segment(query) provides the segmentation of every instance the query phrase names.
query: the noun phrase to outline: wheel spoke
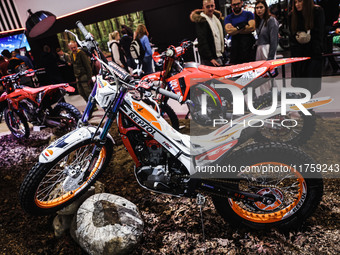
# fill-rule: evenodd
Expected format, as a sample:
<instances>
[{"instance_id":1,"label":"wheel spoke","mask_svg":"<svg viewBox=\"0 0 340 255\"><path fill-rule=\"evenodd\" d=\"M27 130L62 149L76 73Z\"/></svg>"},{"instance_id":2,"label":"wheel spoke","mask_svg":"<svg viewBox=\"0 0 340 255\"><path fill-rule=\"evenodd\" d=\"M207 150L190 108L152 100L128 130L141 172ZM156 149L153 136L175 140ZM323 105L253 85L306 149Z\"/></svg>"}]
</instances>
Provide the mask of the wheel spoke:
<instances>
[{"instance_id":1,"label":"wheel spoke","mask_svg":"<svg viewBox=\"0 0 340 255\"><path fill-rule=\"evenodd\" d=\"M53 201L57 203L62 200L69 199L62 196L69 194L71 196L72 192L71 194L69 190L64 190L63 186L66 178L70 178L66 172L65 173L66 169L76 169L79 171L84 171L84 169L88 164L93 156L92 151L94 144L90 144L79 148L73 151L63 158L58 162L50 170L41 181L36 193L36 199L41 203L49 203L49 201ZM82 180L79 181L80 185L76 184L75 190L85 182ZM72 182L77 179L70 179L66 182Z\"/></svg>"}]
</instances>

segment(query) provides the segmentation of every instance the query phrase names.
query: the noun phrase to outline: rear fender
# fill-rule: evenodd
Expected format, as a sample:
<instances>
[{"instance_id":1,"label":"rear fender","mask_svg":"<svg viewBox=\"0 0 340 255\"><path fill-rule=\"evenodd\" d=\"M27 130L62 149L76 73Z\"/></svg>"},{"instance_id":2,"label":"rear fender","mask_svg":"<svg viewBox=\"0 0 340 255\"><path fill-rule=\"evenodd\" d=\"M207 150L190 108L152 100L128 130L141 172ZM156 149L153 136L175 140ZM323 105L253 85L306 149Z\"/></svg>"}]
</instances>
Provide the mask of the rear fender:
<instances>
[{"instance_id":1,"label":"rear fender","mask_svg":"<svg viewBox=\"0 0 340 255\"><path fill-rule=\"evenodd\" d=\"M282 59L270 60L266 61L265 65L267 65L268 66L270 70L272 70L277 67L284 65L307 60L311 58L309 57L295 57L293 58L286 58Z\"/></svg>"},{"instance_id":2,"label":"rear fender","mask_svg":"<svg viewBox=\"0 0 340 255\"><path fill-rule=\"evenodd\" d=\"M47 147L47 148L43 150L39 157L39 163L49 163L53 161L59 157L59 156L70 148L76 145L81 144L88 140L92 137L96 130L96 127L83 127L78 129L74 130L58 139ZM109 139L115 144L114 140L110 134L108 134L107 137ZM102 130L100 127L99 132L99 134Z\"/></svg>"},{"instance_id":3,"label":"rear fender","mask_svg":"<svg viewBox=\"0 0 340 255\"><path fill-rule=\"evenodd\" d=\"M68 84L63 87L66 91L70 93L75 92L75 88L71 86Z\"/></svg>"}]
</instances>

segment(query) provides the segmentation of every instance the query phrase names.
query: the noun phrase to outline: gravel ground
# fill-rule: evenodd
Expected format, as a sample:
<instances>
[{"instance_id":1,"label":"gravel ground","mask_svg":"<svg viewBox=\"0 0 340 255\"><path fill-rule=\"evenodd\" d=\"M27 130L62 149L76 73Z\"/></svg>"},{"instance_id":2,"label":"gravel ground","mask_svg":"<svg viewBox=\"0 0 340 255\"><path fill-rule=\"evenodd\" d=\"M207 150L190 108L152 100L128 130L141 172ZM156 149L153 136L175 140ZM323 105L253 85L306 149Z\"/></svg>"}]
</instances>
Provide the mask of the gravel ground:
<instances>
[{"instance_id":1,"label":"gravel ground","mask_svg":"<svg viewBox=\"0 0 340 255\"><path fill-rule=\"evenodd\" d=\"M199 209L194 200L186 198L173 198L169 196L155 194L141 188L134 179L133 171L133 163L121 143L118 143L113 159L100 179L105 185L106 192L112 193L126 198L137 205L145 222L144 233L139 247L135 250L134 254L272 254L340 254L340 232L339 179L324 179L324 195L320 205L312 216L305 223L301 228L293 232L281 233L274 229L267 231L254 231L244 228L235 229L228 225L216 212L209 198L203 210L205 230L205 243L202 239L201 219ZM0 137L0 240L0 253L5 254L82 254L81 250L68 233L59 238L54 237L52 226L54 215L43 217L32 217L26 214L21 210L17 196L20 185L25 175L37 160L39 154L49 142L51 137L50 130L45 130L39 133L34 133L28 140L16 140L10 135ZM330 119L326 120L318 119L317 129L314 135L302 148L309 154L314 157L317 162L328 163L340 163L340 119ZM113 130L112 134L117 137L117 133Z\"/></svg>"}]
</instances>

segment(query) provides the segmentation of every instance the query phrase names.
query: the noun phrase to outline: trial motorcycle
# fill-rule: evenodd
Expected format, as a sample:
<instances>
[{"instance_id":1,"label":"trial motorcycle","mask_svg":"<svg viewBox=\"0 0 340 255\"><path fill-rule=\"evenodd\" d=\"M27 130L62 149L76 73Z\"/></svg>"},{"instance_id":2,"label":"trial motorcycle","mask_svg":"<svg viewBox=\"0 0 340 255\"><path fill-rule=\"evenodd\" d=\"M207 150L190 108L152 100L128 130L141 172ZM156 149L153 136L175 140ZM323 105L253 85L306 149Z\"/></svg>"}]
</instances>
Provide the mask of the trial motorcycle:
<instances>
[{"instance_id":1,"label":"trial motorcycle","mask_svg":"<svg viewBox=\"0 0 340 255\"><path fill-rule=\"evenodd\" d=\"M23 209L28 213L35 215L43 215L56 212L79 198L96 180L109 163L111 159L115 142L108 132L115 119L124 145L135 163L135 176L139 184L146 189L154 192L181 197L195 197L203 194L211 196L216 209L226 221L236 224L243 224L256 229L276 226L283 229L296 227L312 214L322 197L323 185L320 173L314 173L314 178L306 178L308 171L304 168L305 164L314 163L313 159L298 148L282 143L253 144L246 146L240 146L251 137L253 129L240 126L224 125L211 133L201 136L191 136L179 133L162 118L159 108L151 107L145 100L155 100L154 92L178 101L182 100L181 96L156 86L153 82L142 82L137 88L127 72L114 63L109 64L98 58L103 68L98 75L92 92L78 128L60 138L43 150L39 157L39 162L29 171L20 188L20 202ZM74 34L78 43L91 54L99 51L96 41L79 20L77 24L86 40L81 42ZM236 169L234 173L211 177L199 170L217 163L224 167L229 165ZM283 166L288 172L259 174L249 172L239 171L242 166L252 167L269 166L276 167ZM106 111L99 126L90 126L88 122L89 115L96 102ZM331 102L330 98L320 98L307 103L306 108ZM241 117L246 120L252 118L252 113ZM280 106L275 113L280 112ZM301 166L302 171L295 166ZM289 106L292 111L294 106Z\"/></svg>"},{"instance_id":2,"label":"trial motorcycle","mask_svg":"<svg viewBox=\"0 0 340 255\"><path fill-rule=\"evenodd\" d=\"M189 41L185 41L179 47L169 46L166 51L153 57L157 61L163 64L163 70L149 75L144 76L141 80L149 80L160 83L160 86L179 95L183 96L183 102L187 102L192 120L201 125L208 126L212 125L213 121L217 119L223 119L230 120L234 118L233 111L233 105L234 97L230 91L234 89L240 89L245 96L250 91L252 92L263 84L269 82L274 82L273 80L278 74L277 67L295 62L307 60L309 58L289 58L276 60L260 61L222 67L212 67L203 65L193 62L184 63L182 56L193 44ZM311 137L315 129L316 119L314 112L311 110L312 116L307 116L299 112L289 113L285 116L279 115L272 118L276 122L276 126L266 125L261 128L254 137L258 141L275 141L291 143L295 145L304 143ZM257 97L251 95L254 109L261 109L272 105L273 100L273 93L269 92ZM202 114L202 96L206 96L207 100L207 110L206 114ZM288 128L279 124L283 121L296 123L294 127ZM289 93L286 97L292 99L302 97L297 93ZM168 105L168 99L162 96L158 101L163 105ZM280 95L274 95L280 100ZM244 106L249 110L249 105Z\"/></svg>"},{"instance_id":3,"label":"trial motorcycle","mask_svg":"<svg viewBox=\"0 0 340 255\"><path fill-rule=\"evenodd\" d=\"M0 96L0 104L3 109L5 122L13 135L17 138L28 138L30 134L30 131L28 123L39 126L57 127L67 132L77 127L77 121L81 118L81 114L77 108L69 103L63 102L64 96L67 92L74 92L75 89L66 83L51 85L35 88L20 85L20 77L34 74L35 70L25 70L17 73L5 76L0 79L6 91Z\"/></svg>"}]
</instances>

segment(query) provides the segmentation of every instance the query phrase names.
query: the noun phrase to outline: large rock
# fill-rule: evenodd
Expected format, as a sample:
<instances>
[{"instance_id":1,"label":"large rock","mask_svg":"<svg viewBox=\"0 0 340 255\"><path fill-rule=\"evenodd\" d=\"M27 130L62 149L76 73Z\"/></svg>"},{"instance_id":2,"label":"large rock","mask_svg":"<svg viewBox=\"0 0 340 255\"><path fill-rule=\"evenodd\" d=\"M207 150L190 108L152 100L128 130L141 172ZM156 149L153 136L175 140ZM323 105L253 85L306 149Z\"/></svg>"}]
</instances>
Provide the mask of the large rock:
<instances>
[{"instance_id":1,"label":"large rock","mask_svg":"<svg viewBox=\"0 0 340 255\"><path fill-rule=\"evenodd\" d=\"M73 202L73 203L62 209L57 212L58 215L71 215L75 214L78 209L83 202L91 196L95 194L102 193L103 193L105 188L103 183L96 181L94 185L95 186L91 186L88 191L87 191L79 198Z\"/></svg>"},{"instance_id":2,"label":"large rock","mask_svg":"<svg viewBox=\"0 0 340 255\"><path fill-rule=\"evenodd\" d=\"M79 208L76 215L74 217L70 231L73 238L84 250L90 254L128 254L138 243L143 231L143 222L136 206L131 202L121 197L112 194L104 193L96 194L87 199Z\"/></svg>"},{"instance_id":3,"label":"large rock","mask_svg":"<svg viewBox=\"0 0 340 255\"><path fill-rule=\"evenodd\" d=\"M86 199L95 194L104 192L105 187L103 183L97 181L94 185L79 198L71 204L68 206L57 212L57 216L54 218L53 223L54 233L56 237L60 237L70 228L73 217L73 216L77 211L80 206Z\"/></svg>"}]
</instances>

